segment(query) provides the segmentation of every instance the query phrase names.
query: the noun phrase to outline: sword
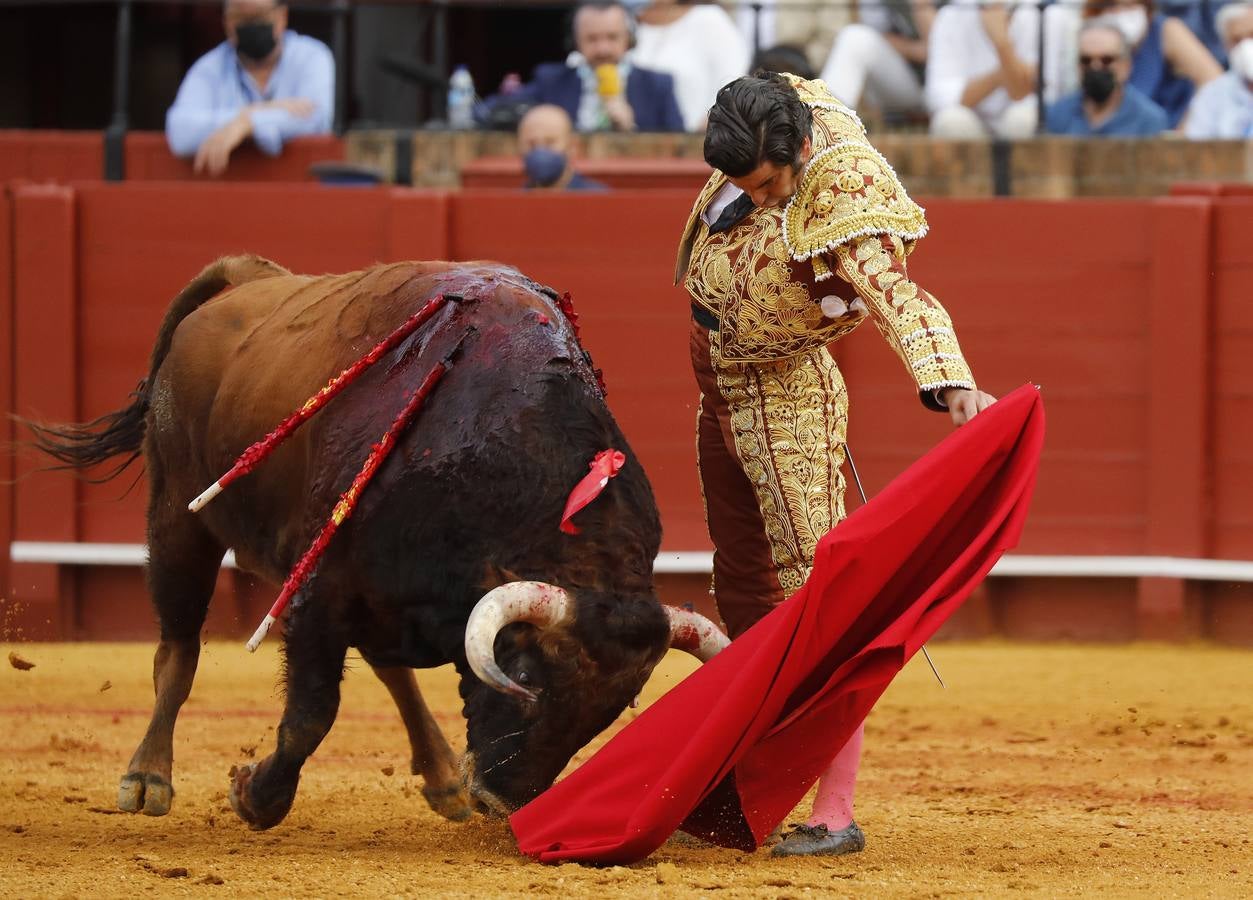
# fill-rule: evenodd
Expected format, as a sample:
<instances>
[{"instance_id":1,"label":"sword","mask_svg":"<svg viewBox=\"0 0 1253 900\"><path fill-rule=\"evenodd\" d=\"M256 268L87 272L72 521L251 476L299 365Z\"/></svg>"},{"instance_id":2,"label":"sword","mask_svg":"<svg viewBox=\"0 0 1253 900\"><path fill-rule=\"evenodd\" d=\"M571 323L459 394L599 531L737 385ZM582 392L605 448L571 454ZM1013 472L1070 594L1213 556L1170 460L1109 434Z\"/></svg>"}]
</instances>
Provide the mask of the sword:
<instances>
[{"instance_id":1,"label":"sword","mask_svg":"<svg viewBox=\"0 0 1253 900\"><path fill-rule=\"evenodd\" d=\"M858 473L851 451L846 441L845 446L845 453L854 481L863 504L868 503L867 496ZM921 648L924 656L938 682L942 688L947 688L936 666L924 644Z\"/></svg>"}]
</instances>

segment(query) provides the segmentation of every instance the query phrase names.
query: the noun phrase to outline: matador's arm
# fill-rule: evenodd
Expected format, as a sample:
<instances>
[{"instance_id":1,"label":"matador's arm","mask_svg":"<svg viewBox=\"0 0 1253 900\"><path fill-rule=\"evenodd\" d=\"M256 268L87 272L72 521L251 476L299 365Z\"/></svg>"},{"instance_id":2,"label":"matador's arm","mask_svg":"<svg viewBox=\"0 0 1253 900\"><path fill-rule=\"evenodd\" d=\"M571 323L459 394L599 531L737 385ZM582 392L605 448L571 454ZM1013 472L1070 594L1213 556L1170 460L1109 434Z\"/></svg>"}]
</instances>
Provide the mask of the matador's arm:
<instances>
[{"instance_id":1,"label":"matador's arm","mask_svg":"<svg viewBox=\"0 0 1253 900\"><path fill-rule=\"evenodd\" d=\"M922 404L938 412L946 409L938 400L939 391L948 387L975 389L975 381L961 350L949 316L939 301L912 281L907 273L905 245L899 237L886 235L871 235L844 242L830 251L831 268L853 287L868 307L876 326L903 362L916 384Z\"/></svg>"}]
</instances>

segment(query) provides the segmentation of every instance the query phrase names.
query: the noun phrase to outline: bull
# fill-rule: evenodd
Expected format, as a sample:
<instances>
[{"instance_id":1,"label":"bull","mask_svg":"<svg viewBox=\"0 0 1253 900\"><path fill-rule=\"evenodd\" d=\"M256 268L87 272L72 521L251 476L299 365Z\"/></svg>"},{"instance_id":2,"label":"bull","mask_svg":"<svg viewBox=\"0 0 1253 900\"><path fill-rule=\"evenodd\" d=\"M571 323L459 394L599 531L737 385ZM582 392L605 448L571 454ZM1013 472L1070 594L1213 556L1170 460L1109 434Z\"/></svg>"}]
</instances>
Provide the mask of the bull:
<instances>
[{"instance_id":1,"label":"bull","mask_svg":"<svg viewBox=\"0 0 1253 900\"><path fill-rule=\"evenodd\" d=\"M302 767L335 722L347 650L355 647L389 689L409 735L413 769L433 810L454 820L476 809L504 814L547 788L578 749L615 721L671 644L707 658L721 643L709 620L661 605L652 581L662 528L648 479L604 402L594 371L553 291L502 265L402 262L336 276L298 276L260 257L241 255L212 263L172 301L159 331L147 374L127 406L84 425L33 425L36 444L66 466L84 470L114 460L113 476L141 455L148 477L148 585L161 632L154 662L155 703L151 721L119 784L119 808L162 816L171 807L173 734L178 711L191 690L200 650L199 636L224 554L232 549L240 567L277 586L300 557L407 396L438 361L456 358L415 422L402 436L295 601L285 624L285 703L272 755L234 770L229 797L239 816L256 829L279 824L294 801ZM366 372L326 409L281 445L266 463L196 515L186 508L239 454L433 296L454 300ZM451 663L459 671L467 749L459 764L421 697L412 669ZM558 532L564 502L595 454L609 446L623 451L627 463L602 495L577 516L578 534Z\"/></svg>"}]
</instances>

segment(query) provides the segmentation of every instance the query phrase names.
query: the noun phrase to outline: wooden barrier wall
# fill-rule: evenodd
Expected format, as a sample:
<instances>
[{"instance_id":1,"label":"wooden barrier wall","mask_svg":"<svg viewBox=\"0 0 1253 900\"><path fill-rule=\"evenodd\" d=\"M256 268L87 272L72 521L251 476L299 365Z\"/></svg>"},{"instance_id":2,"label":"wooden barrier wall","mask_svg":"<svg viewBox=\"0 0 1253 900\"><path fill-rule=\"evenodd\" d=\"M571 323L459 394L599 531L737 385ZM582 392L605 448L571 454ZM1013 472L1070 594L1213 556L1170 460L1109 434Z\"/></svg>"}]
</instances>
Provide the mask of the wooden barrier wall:
<instances>
[{"instance_id":1,"label":"wooden barrier wall","mask_svg":"<svg viewBox=\"0 0 1253 900\"><path fill-rule=\"evenodd\" d=\"M104 178L104 140L101 132L83 132L0 130L0 183L17 180L68 182ZM297 139L287 142L280 157L268 157L249 143L233 152L229 169L218 181L310 181L309 167L317 161L345 159L345 143L332 135ZM194 174L191 160L174 157L169 150L164 135L158 132L131 132L125 138L125 179L131 181L211 179Z\"/></svg>"},{"instance_id":2,"label":"wooden barrier wall","mask_svg":"<svg viewBox=\"0 0 1253 900\"><path fill-rule=\"evenodd\" d=\"M0 345L12 349L0 380L5 405L24 416L85 420L119 407L144 373L152 341L169 299L217 255L249 250L305 272L337 272L398 258L502 259L575 297L586 344L607 375L610 404L649 472L662 507L666 551L708 550L694 468L695 391L687 359L688 300L671 282L675 244L692 199L689 192L652 191L540 196L507 191L427 192L390 188L349 190L309 185L87 184L16 187L4 196L0 240L0 321ZM999 394L1029 380L1043 386L1050 429L1034 507L1020 552L1034 554L1132 554L1253 559L1253 311L1252 197L1212 195L1114 201L936 201L927 205L933 229L910 260L913 274L949 307L982 387ZM950 632L1035 637L1107 638L1212 636L1253 643L1253 586L1174 580L995 578L974 599ZM920 407L898 361L871 326L836 346L852 395L851 445L871 494L947 432L947 420ZM15 487L0 490L0 547L18 541L142 542L144 486L123 477L104 485L85 484L21 458ZM132 570L11 563L2 584L27 636L150 635L146 600ZM227 574L211 624L230 633L250 629L272 594L238 574ZM667 579L668 599L702 599L703 577Z\"/></svg>"}]
</instances>

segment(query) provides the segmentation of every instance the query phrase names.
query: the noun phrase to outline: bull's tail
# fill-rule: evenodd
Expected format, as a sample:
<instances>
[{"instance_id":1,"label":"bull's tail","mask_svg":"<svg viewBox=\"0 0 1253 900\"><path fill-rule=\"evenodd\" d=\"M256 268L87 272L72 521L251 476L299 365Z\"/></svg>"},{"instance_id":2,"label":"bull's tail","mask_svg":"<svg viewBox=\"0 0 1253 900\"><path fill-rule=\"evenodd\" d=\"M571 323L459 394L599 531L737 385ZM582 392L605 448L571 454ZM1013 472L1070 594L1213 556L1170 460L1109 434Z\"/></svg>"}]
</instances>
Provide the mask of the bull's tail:
<instances>
[{"instance_id":1,"label":"bull's tail","mask_svg":"<svg viewBox=\"0 0 1253 900\"><path fill-rule=\"evenodd\" d=\"M125 458L95 481L107 481L123 471L140 455L152 388L156 374L169 351L175 331L182 320L224 289L267 277L290 274L286 269L261 257L247 255L220 258L197 275L172 301L164 318L152 351L148 374L131 394L130 404L87 423L43 424L19 418L32 434L31 445L59 462L50 468L86 470L124 454Z\"/></svg>"}]
</instances>

